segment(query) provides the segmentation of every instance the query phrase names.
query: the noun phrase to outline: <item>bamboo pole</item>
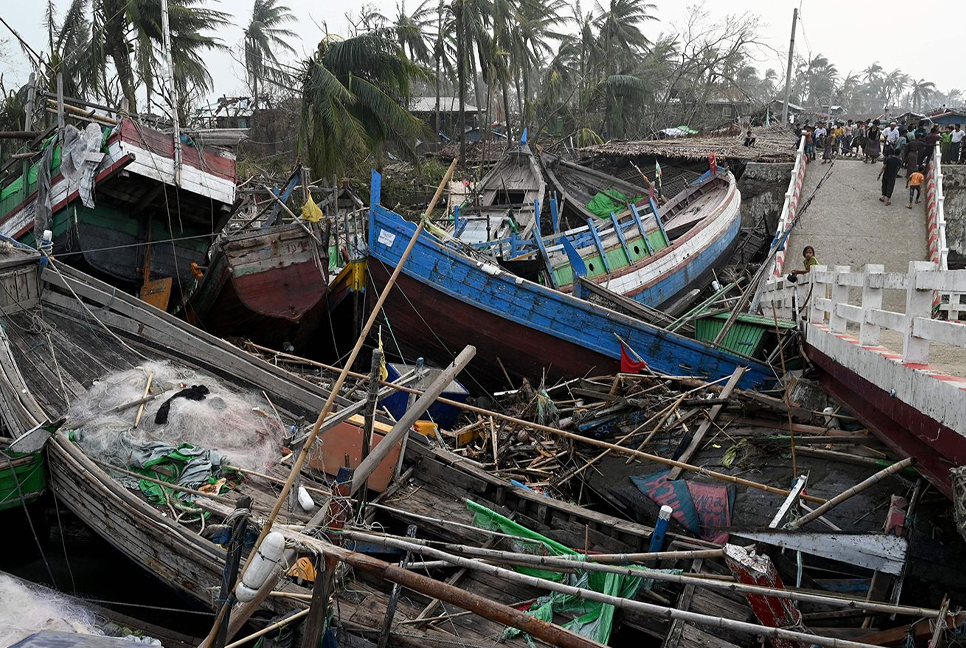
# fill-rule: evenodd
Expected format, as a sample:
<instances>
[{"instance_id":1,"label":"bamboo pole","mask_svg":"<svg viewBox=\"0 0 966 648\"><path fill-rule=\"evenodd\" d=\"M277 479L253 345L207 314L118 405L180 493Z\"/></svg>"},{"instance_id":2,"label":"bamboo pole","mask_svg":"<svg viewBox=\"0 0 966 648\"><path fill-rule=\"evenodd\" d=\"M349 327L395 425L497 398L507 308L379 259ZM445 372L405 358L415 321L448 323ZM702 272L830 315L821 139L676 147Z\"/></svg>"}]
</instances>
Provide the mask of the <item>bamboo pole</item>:
<instances>
[{"instance_id":1,"label":"bamboo pole","mask_svg":"<svg viewBox=\"0 0 966 648\"><path fill-rule=\"evenodd\" d=\"M437 398L437 402L453 406L463 410L498 419L518 425L598 447L610 449L615 452L630 455L672 467L679 467L683 470L697 473L719 480L760 490L785 497L789 496L789 491L689 464L580 435L537 423L521 419L442 397ZM250 343L251 347L273 354L281 358L287 358L324 369L335 369L326 365ZM421 390L385 382L381 384L406 393L421 394ZM824 505L825 499L803 493L802 499ZM359 373L349 372L352 376L361 380L367 380L369 376Z\"/></svg>"},{"instance_id":2,"label":"bamboo pole","mask_svg":"<svg viewBox=\"0 0 966 648\"><path fill-rule=\"evenodd\" d=\"M872 645L779 628L775 628L677 609L620 597L527 575L471 559L453 555L417 544L393 541L396 545L408 544L418 553L447 561L459 566L493 575L505 581L570 595L579 598L611 605L618 609L635 611L646 615L687 622L722 629L727 629L773 639L784 639L835 648L872 648ZM363 556L314 538L300 537L295 539L316 550L334 555L357 569L373 572L387 580L398 582L421 594L431 587L433 596L445 601L450 593L444 584L367 556ZM453 602L461 607L475 611L494 621L507 623L496 618L496 612L505 606L483 598L483 606L472 608L463 603ZM547 636L521 628L532 635L556 646L573 645L560 641L563 637L548 640ZM642 572L651 578L652 572ZM525 615L531 622L536 620L532 617ZM563 631L560 627L553 626L554 630ZM465 596L470 593L456 590Z\"/></svg>"},{"instance_id":3,"label":"bamboo pole","mask_svg":"<svg viewBox=\"0 0 966 648\"><path fill-rule=\"evenodd\" d=\"M270 632L287 624L300 619L309 614L311 609L307 608L270 625L248 636L233 642L225 646L225 648L237 648Z\"/></svg>"},{"instance_id":4,"label":"bamboo pole","mask_svg":"<svg viewBox=\"0 0 966 648\"><path fill-rule=\"evenodd\" d=\"M142 401L137 411L134 428L138 428L143 415L146 403L146 399L154 378L154 372L150 372L148 376L145 388L141 399Z\"/></svg>"},{"instance_id":5,"label":"bamboo pole","mask_svg":"<svg viewBox=\"0 0 966 648\"><path fill-rule=\"evenodd\" d=\"M651 569L637 569L625 566L599 563L597 554L574 557L535 555L460 545L444 545L453 553L496 562L569 571L578 570L633 576L682 585L692 585L747 595L767 596L845 608L866 610L879 613L898 614L920 617L938 617L940 613L936 610L911 606L903 606L859 599L821 595L794 590L770 588L727 580L699 578L691 575L679 575ZM429 546L426 540L410 540L356 531L344 531L346 537L389 547L401 549L457 564L452 560L460 557ZM651 555L664 559L675 553L695 554L699 557L703 552L657 552ZM628 554L636 562L650 559L647 554ZM713 557L720 557L722 550L709 550Z\"/></svg>"},{"instance_id":6,"label":"bamboo pole","mask_svg":"<svg viewBox=\"0 0 966 648\"><path fill-rule=\"evenodd\" d=\"M444 176L434 196L395 268L363 328L335 383L331 388L330 393L296 459L293 465L289 476L281 490L269 516L266 520L239 577L241 579L271 528L298 476L323 423L328 416L341 389L383 305L421 234L426 220L433 210L456 167L458 160L454 159ZM212 630L201 644L201 648L211 648L216 629L220 624L222 614L214 622Z\"/></svg>"},{"instance_id":7,"label":"bamboo pole","mask_svg":"<svg viewBox=\"0 0 966 648\"><path fill-rule=\"evenodd\" d=\"M846 500L872 486L888 476L912 465L916 461L912 456L885 468L821 505L811 512L787 524L785 528L796 529L812 521Z\"/></svg>"}]
</instances>

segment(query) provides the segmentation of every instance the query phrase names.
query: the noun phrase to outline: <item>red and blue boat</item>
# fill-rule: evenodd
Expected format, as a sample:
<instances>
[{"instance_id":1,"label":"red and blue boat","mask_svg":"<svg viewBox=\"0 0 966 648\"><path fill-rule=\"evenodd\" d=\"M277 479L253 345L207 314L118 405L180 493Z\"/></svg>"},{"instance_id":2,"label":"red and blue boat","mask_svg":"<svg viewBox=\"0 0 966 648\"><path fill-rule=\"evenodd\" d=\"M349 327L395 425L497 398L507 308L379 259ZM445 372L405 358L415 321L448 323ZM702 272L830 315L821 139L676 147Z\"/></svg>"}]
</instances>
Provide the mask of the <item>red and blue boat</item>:
<instances>
[{"instance_id":1,"label":"red and blue boat","mask_svg":"<svg viewBox=\"0 0 966 648\"><path fill-rule=\"evenodd\" d=\"M505 271L492 259L455 240L445 241L422 231L382 309L396 341L438 363L448 363L467 343L477 346L477 353L468 373L481 384L506 385L506 373L539 381L544 375L550 380L619 372L623 343L654 370L673 375L697 376L714 380L731 374L740 366L747 367L739 386L748 389L768 389L778 378L769 365L665 330ZM416 229L416 225L380 204L381 175L373 172L368 250L373 300L381 293Z\"/></svg>"}]
</instances>

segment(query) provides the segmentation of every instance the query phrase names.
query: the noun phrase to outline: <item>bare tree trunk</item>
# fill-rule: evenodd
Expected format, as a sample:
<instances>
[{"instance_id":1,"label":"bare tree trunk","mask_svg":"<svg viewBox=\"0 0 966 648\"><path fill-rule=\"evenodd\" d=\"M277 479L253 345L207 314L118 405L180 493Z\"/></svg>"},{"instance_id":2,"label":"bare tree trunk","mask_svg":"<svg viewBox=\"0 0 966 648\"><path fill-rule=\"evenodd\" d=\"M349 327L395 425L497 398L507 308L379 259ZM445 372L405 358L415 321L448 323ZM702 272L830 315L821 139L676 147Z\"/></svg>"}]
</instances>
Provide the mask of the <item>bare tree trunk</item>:
<instances>
[{"instance_id":1,"label":"bare tree trunk","mask_svg":"<svg viewBox=\"0 0 966 648\"><path fill-rule=\"evenodd\" d=\"M460 160L460 165L465 165L466 159L466 140L465 136L466 116L465 110L466 96L466 48L465 9L461 0L455 0L453 5L456 22L457 42L457 71L459 90L459 106L460 112L459 116Z\"/></svg>"},{"instance_id":2,"label":"bare tree trunk","mask_svg":"<svg viewBox=\"0 0 966 648\"><path fill-rule=\"evenodd\" d=\"M441 87L441 66L443 53L442 28L442 16L444 8L444 2L440 0L437 15L437 41L435 49L436 70L435 85L435 129L438 138L441 131L440 101Z\"/></svg>"},{"instance_id":3,"label":"bare tree trunk","mask_svg":"<svg viewBox=\"0 0 966 648\"><path fill-rule=\"evenodd\" d=\"M501 81L505 118L506 127L507 141L509 142L514 140L510 108L510 96L507 78L502 78Z\"/></svg>"}]
</instances>

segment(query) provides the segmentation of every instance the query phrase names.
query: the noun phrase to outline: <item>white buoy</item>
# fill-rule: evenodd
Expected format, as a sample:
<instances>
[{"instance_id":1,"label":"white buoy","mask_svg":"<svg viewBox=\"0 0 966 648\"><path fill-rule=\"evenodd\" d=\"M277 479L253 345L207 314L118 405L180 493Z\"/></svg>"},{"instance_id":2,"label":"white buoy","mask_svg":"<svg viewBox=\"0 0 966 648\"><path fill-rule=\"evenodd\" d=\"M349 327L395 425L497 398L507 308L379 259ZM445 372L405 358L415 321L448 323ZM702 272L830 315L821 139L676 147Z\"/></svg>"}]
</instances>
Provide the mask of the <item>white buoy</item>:
<instances>
[{"instance_id":1,"label":"white buoy","mask_svg":"<svg viewBox=\"0 0 966 648\"><path fill-rule=\"evenodd\" d=\"M245 571L236 588L235 597L242 603L254 600L259 589L280 565L281 560L285 547L285 538L280 532L271 532L266 536L251 563Z\"/></svg>"}]
</instances>

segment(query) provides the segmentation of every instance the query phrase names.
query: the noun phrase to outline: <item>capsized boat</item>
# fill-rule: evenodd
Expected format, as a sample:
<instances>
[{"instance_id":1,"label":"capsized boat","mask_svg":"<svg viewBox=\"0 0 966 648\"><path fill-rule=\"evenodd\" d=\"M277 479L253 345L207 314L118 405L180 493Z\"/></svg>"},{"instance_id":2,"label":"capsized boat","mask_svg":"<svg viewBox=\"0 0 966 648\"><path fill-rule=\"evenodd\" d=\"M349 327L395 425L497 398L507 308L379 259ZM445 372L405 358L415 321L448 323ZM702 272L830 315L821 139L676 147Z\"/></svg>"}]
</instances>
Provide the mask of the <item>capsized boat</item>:
<instances>
[{"instance_id":1,"label":"capsized boat","mask_svg":"<svg viewBox=\"0 0 966 648\"><path fill-rule=\"evenodd\" d=\"M185 315L188 321L220 337L242 336L275 348L281 348L286 342L296 349L302 349L325 313L329 279L324 247L318 238L319 230L303 223L287 223L260 229L249 229L221 234L212 246L208 267L186 304Z\"/></svg>"},{"instance_id":2,"label":"capsized boat","mask_svg":"<svg viewBox=\"0 0 966 648\"><path fill-rule=\"evenodd\" d=\"M764 388L776 382L773 370L767 364L698 342L501 270L494 260L454 241L446 242L423 231L384 305L384 314L399 341L442 364L451 361L452 355L469 343L479 350L467 373L492 385L506 384L501 364L517 375L539 382L544 373L551 380L618 371L623 342L656 370L673 375L694 375L714 379L732 374L738 366L748 366L740 385L745 388ZM381 176L373 172L369 237L369 265L376 296L381 292L417 227L379 203Z\"/></svg>"},{"instance_id":3,"label":"capsized boat","mask_svg":"<svg viewBox=\"0 0 966 648\"><path fill-rule=\"evenodd\" d=\"M35 156L23 164L23 171L5 182L0 192L0 233L36 247L46 229L52 232L53 251L64 261L91 272L125 290L141 290L144 297L164 310L172 294L181 295L192 282L191 262L202 265L213 236L225 223L235 201L235 160L233 152L215 147L196 148L189 140L180 143L178 157L172 137L126 117L122 118L112 127L90 124L82 132L70 125L44 141Z\"/></svg>"}]
</instances>

